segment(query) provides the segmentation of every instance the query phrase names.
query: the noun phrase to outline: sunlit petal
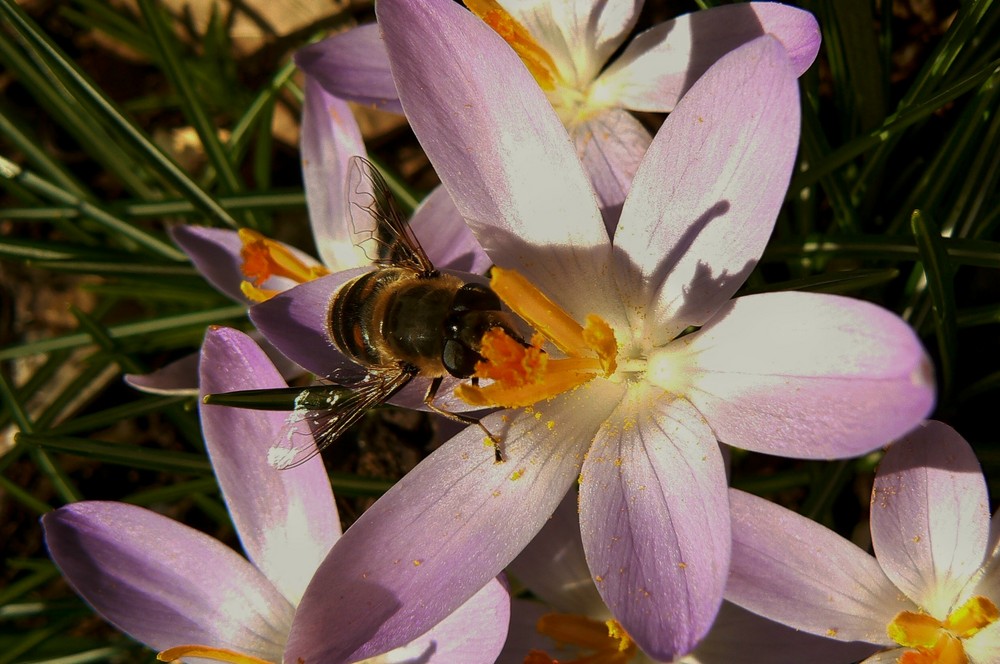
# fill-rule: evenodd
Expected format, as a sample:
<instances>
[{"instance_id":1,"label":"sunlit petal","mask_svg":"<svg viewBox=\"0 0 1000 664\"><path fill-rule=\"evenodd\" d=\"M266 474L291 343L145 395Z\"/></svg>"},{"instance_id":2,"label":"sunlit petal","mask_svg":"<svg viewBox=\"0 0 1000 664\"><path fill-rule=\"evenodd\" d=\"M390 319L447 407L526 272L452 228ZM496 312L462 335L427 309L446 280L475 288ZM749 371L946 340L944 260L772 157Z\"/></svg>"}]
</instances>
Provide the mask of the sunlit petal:
<instances>
[{"instance_id":1,"label":"sunlit petal","mask_svg":"<svg viewBox=\"0 0 1000 664\"><path fill-rule=\"evenodd\" d=\"M287 413L232 408L223 406L201 405L200 410L208 452L241 541L248 556L294 605L298 602L313 573L340 534L339 519L322 459L318 457L295 468L278 471L268 463L268 450L277 443ZM251 339L238 331L225 328L209 329L202 350L201 373L201 394L285 387L285 383L263 353Z\"/></svg>"},{"instance_id":2,"label":"sunlit petal","mask_svg":"<svg viewBox=\"0 0 1000 664\"><path fill-rule=\"evenodd\" d=\"M581 321L597 301L615 309L621 300L606 277L611 249L596 200L569 137L544 94L508 45L482 21L450 0L429 0L419 3L385 0L376 6L401 98L413 129L458 208L495 264L516 269L544 290L562 294L561 304ZM601 312L607 321L614 323L611 312Z\"/></svg>"},{"instance_id":3,"label":"sunlit petal","mask_svg":"<svg viewBox=\"0 0 1000 664\"><path fill-rule=\"evenodd\" d=\"M799 77L814 61L820 45L820 31L813 14L784 4L765 2L751 2L716 7L683 15L642 32L631 41L624 51L598 78L591 94L594 101L613 100L617 105L634 110L661 112L671 112L679 99L711 65L728 52L764 34L770 34L782 43L791 60L794 74Z\"/></svg>"},{"instance_id":4,"label":"sunlit petal","mask_svg":"<svg viewBox=\"0 0 1000 664\"><path fill-rule=\"evenodd\" d=\"M580 502L582 535L588 562L602 597L614 615L642 650L655 658L669 661L690 651L710 628L722 599L723 587L729 562L729 525L725 470L714 437L698 413L684 400L671 401L649 387L635 387L600 431L582 469Z\"/></svg>"},{"instance_id":5,"label":"sunlit petal","mask_svg":"<svg viewBox=\"0 0 1000 664\"><path fill-rule=\"evenodd\" d=\"M534 414L493 414L482 421L488 429L502 439L505 462L495 464L492 447L479 427L471 426L437 450L403 478L346 532L318 571L300 604L285 660L328 661L365 657L407 643L463 603L516 556L547 520L575 480L589 440L609 411L593 404L614 403L609 385L595 382L558 398ZM325 627L335 619L340 629L334 635ZM328 590L336 582L338 593Z\"/></svg>"},{"instance_id":6,"label":"sunlit petal","mask_svg":"<svg viewBox=\"0 0 1000 664\"><path fill-rule=\"evenodd\" d=\"M555 61L562 75L573 85L586 85L595 78L609 58L622 43L635 23L643 4L643 0L620 0L613 2L602 2L598 0L575 0L568 2L553 2L549 0L501 0L500 4L523 25Z\"/></svg>"},{"instance_id":7,"label":"sunlit petal","mask_svg":"<svg viewBox=\"0 0 1000 664\"><path fill-rule=\"evenodd\" d=\"M664 344L690 325L701 325L741 287L764 249L785 194L798 144L799 108L797 83L786 52L774 38L764 36L733 51L711 67L683 99L658 132L637 173L615 236L617 282L631 314L633 328L655 346Z\"/></svg>"},{"instance_id":8,"label":"sunlit petal","mask_svg":"<svg viewBox=\"0 0 1000 664\"><path fill-rule=\"evenodd\" d=\"M356 246L355 238L351 235L346 197L346 187L349 161L352 156L367 154L358 126L346 102L324 91L315 78L306 76L300 144L301 161L310 221L317 248L324 264L332 271L336 271L369 265L370 259Z\"/></svg>"},{"instance_id":9,"label":"sunlit petal","mask_svg":"<svg viewBox=\"0 0 1000 664\"><path fill-rule=\"evenodd\" d=\"M871 531L876 556L887 576L922 609L942 621L955 606L962 589L982 565L987 549L989 519L987 491L981 468L971 447L953 429L939 422L929 421L890 447L878 470L871 502Z\"/></svg>"},{"instance_id":10,"label":"sunlit petal","mask_svg":"<svg viewBox=\"0 0 1000 664\"><path fill-rule=\"evenodd\" d=\"M123 631L157 651L190 642L234 650L277 662L292 619L293 607L265 577L243 557L211 537L151 511L123 503L88 501L76 503L47 514L43 519L48 550L68 581L103 617Z\"/></svg>"},{"instance_id":11,"label":"sunlit petal","mask_svg":"<svg viewBox=\"0 0 1000 664\"><path fill-rule=\"evenodd\" d=\"M899 317L868 302L832 295L786 292L741 297L726 305L706 327L669 345L651 364L651 379L667 387L675 380L674 389L682 390L706 418L721 442L738 447L798 458L834 458L861 454L881 446L907 432L929 413L934 401L934 386L929 361L913 331Z\"/></svg>"},{"instance_id":12,"label":"sunlit petal","mask_svg":"<svg viewBox=\"0 0 1000 664\"><path fill-rule=\"evenodd\" d=\"M886 626L901 610L915 611L917 606L905 599L883 572L875 559L850 542L817 523L768 501L731 488L730 500L733 522L733 547L729 581L725 598L754 612L792 627L814 634L845 641L863 641L874 644L893 645L886 633Z\"/></svg>"}]
</instances>

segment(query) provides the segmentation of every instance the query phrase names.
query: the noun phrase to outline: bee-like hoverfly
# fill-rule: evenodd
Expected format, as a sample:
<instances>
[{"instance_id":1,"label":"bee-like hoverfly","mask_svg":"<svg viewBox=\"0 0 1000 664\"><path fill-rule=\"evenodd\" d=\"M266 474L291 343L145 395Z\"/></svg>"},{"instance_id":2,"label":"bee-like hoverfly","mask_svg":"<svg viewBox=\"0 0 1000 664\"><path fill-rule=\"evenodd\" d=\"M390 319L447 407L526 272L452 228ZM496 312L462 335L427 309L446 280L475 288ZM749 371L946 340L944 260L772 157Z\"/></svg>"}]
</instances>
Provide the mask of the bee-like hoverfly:
<instances>
[{"instance_id":1,"label":"bee-like hoverfly","mask_svg":"<svg viewBox=\"0 0 1000 664\"><path fill-rule=\"evenodd\" d=\"M499 297L487 286L438 271L427 256L398 207L387 183L372 164L362 157L353 157L349 165L348 198L352 231L358 244L377 268L343 284L329 300L326 331L332 345L365 370L364 378L346 385L348 390L331 390L324 408L317 408L314 394L307 409L296 406L277 445L272 448L270 462L279 469L297 466L335 441L369 409L386 401L416 377L431 379L424 401L429 410L466 424L478 424L493 444L496 461L503 461L499 440L477 419L438 407L433 402L446 376L473 380L483 336L491 328L502 328L510 337L527 346L516 329L513 315L502 310Z\"/></svg>"}]
</instances>

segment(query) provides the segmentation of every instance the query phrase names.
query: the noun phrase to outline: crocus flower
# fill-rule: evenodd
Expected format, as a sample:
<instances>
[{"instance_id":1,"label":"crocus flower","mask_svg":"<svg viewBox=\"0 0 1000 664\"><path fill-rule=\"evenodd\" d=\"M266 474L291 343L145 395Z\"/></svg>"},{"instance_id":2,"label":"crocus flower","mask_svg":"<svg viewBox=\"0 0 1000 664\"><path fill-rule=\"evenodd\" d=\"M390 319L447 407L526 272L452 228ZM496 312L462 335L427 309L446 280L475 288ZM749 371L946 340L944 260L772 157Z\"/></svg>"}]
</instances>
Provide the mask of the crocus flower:
<instances>
[{"instance_id":1,"label":"crocus flower","mask_svg":"<svg viewBox=\"0 0 1000 664\"><path fill-rule=\"evenodd\" d=\"M914 334L898 316L863 301L813 293L770 293L731 299L764 249L788 184L798 140L799 102L794 68L781 42L765 35L720 58L688 92L657 133L634 180L612 243L593 192L562 122L504 41L475 16L447 0L381 0L376 8L402 104L416 134L463 216L498 269L493 283L516 312L528 305L530 324L551 343L522 350L527 363L502 365L508 376L468 389L481 405L506 406L524 396L532 407L503 409L481 420L502 442L504 462L497 464L480 428L472 426L442 445L381 498L343 537L368 555L362 559L331 553L301 607L327 599L321 584L347 579L335 614L366 625L373 638L365 646L331 637L321 650L306 644L306 635L328 618L312 608L290 637L289 652L308 661L357 657L405 640L460 603L511 561L541 528L571 486L580 483L580 520L588 566L607 607L636 644L654 659L669 660L689 652L707 632L721 603L729 562L730 536L725 472L717 441L786 457L825 458L859 455L903 434L926 416L934 397L929 361ZM350 275L334 274L296 287L252 308L251 318L276 347L304 355L331 355L322 317L332 292ZM395 605L376 617L353 610L376 588L392 595ZM511 71L514 78L499 86L494 71Z\"/></svg>"},{"instance_id":2,"label":"crocus flower","mask_svg":"<svg viewBox=\"0 0 1000 664\"><path fill-rule=\"evenodd\" d=\"M519 0L466 0L467 7L502 36L516 53L534 80L526 83L541 88L568 129L601 202L610 229L613 225L651 135L629 111L669 112L704 71L723 54L763 34L773 34L787 49L796 76L802 74L812 63L819 49L820 35L815 19L807 12L778 3L760 2L730 5L686 14L647 29L623 46L642 9L643 0L604 2L595 0L523 2ZM402 112L389 67L387 51L375 25L365 25L301 49L295 61L332 93L380 108ZM490 62L494 85L508 86L510 73ZM518 95L521 91L511 88L509 94Z\"/></svg>"},{"instance_id":3,"label":"crocus flower","mask_svg":"<svg viewBox=\"0 0 1000 664\"><path fill-rule=\"evenodd\" d=\"M745 607L800 630L844 640L862 640L885 649L864 662L868 664L983 664L1000 662L1000 512L994 514L991 527L985 478L970 445L945 423L929 421L889 448L877 471L869 512L875 557L822 526L773 503L735 490L732 494L734 551L729 598Z\"/></svg>"},{"instance_id":4,"label":"crocus flower","mask_svg":"<svg viewBox=\"0 0 1000 664\"><path fill-rule=\"evenodd\" d=\"M309 281L332 272L369 266L371 262L350 230L349 161L353 155L367 155L359 128L346 102L325 92L313 78L306 76L300 145L302 166L309 217L320 260L286 244L249 229L239 231L195 226L177 226L170 231L173 239L189 257L202 275L221 292L238 302L249 304L261 301L298 283ZM445 190L439 186L421 203L409 223L434 263L443 268L454 268L476 273L484 273L491 263L465 224ZM196 392L197 388L197 356L189 356L150 374L127 376L129 383L138 389L156 393ZM269 353L286 377L302 371L277 354ZM404 394L395 401L417 407L421 398Z\"/></svg>"},{"instance_id":5,"label":"crocus flower","mask_svg":"<svg viewBox=\"0 0 1000 664\"><path fill-rule=\"evenodd\" d=\"M557 662L600 662L604 664L651 664L656 661L637 648L618 627L611 613L601 599L587 566L577 516L576 492L571 491L539 533L507 569L538 600L512 599L510 631L498 664L553 664ZM846 643L801 632L761 617L725 601L708 634L691 653L676 661L681 664L844 664L856 661L874 652L870 644Z\"/></svg>"},{"instance_id":6,"label":"crocus flower","mask_svg":"<svg viewBox=\"0 0 1000 664\"><path fill-rule=\"evenodd\" d=\"M248 560L210 536L147 509L123 503L86 501L63 507L43 517L46 540L52 557L74 589L108 621L169 659L237 662L241 664L295 662L285 656L286 639L297 620L296 608L319 563L342 535L330 483L319 457L284 472L268 467L264 456L283 423L283 414L202 405L201 412L207 448L224 497ZM403 649L386 655L386 661L492 662L505 638L509 606L506 588L493 579L463 607ZM283 387L284 383L257 345L240 332L218 328L208 331L201 357L201 383L203 392ZM318 643L337 632L349 639L365 639L334 619L307 637ZM323 589L335 596L336 584Z\"/></svg>"}]
</instances>

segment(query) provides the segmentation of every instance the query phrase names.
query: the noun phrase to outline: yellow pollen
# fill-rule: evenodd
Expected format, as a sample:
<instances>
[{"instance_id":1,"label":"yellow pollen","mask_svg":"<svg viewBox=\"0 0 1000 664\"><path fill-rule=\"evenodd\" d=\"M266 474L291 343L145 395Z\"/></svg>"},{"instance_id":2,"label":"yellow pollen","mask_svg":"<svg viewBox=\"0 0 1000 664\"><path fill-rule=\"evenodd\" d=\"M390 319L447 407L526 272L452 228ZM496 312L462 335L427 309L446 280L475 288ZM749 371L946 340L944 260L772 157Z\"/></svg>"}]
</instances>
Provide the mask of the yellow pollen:
<instances>
[{"instance_id":1,"label":"yellow pollen","mask_svg":"<svg viewBox=\"0 0 1000 664\"><path fill-rule=\"evenodd\" d=\"M518 21L494 0L463 0L465 5L508 43L522 61L543 90L549 91L554 90L558 71L554 61L551 56Z\"/></svg>"},{"instance_id":2,"label":"yellow pollen","mask_svg":"<svg viewBox=\"0 0 1000 664\"><path fill-rule=\"evenodd\" d=\"M888 636L902 646L914 649L902 654L898 664L968 664L962 640L972 636L985 627L1000 619L1000 611L993 602L983 596L974 596L955 610L942 622L927 614L904 611L897 614L887 627Z\"/></svg>"},{"instance_id":3,"label":"yellow pollen","mask_svg":"<svg viewBox=\"0 0 1000 664\"><path fill-rule=\"evenodd\" d=\"M525 660L525 664L626 664L635 656L637 649L628 634L616 620L602 622L579 615L551 613L541 617L535 626L538 632L553 639L560 646L573 646L581 656L571 660L555 659L540 651L531 651Z\"/></svg>"},{"instance_id":4,"label":"yellow pollen","mask_svg":"<svg viewBox=\"0 0 1000 664\"><path fill-rule=\"evenodd\" d=\"M276 664L265 660L226 649L200 645L183 645L164 650L157 654L157 659L164 662L169 662L185 657L199 657L232 664Z\"/></svg>"},{"instance_id":5,"label":"yellow pollen","mask_svg":"<svg viewBox=\"0 0 1000 664\"><path fill-rule=\"evenodd\" d=\"M249 280L241 283L241 291L252 301L260 302L274 296L278 291L259 288L273 276L285 277L299 283L304 283L329 274L328 270L321 266L308 266L284 246L255 231L245 228L239 230L239 236L242 243L241 256L242 260L241 271Z\"/></svg>"}]
</instances>

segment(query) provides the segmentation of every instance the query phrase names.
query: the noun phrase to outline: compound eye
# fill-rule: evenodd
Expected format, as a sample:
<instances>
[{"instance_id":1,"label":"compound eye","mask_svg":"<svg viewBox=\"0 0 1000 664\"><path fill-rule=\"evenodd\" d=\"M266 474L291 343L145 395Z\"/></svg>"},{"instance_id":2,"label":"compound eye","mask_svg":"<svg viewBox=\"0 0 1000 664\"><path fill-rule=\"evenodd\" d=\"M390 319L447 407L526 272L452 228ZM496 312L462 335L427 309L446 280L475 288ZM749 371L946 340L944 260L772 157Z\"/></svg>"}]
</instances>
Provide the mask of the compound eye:
<instances>
[{"instance_id":1,"label":"compound eye","mask_svg":"<svg viewBox=\"0 0 1000 664\"><path fill-rule=\"evenodd\" d=\"M468 378L474 375L476 364L483 359L477 352L455 339L450 339L445 341L442 354L442 363L450 374L458 378Z\"/></svg>"},{"instance_id":2,"label":"compound eye","mask_svg":"<svg viewBox=\"0 0 1000 664\"><path fill-rule=\"evenodd\" d=\"M484 311L501 311L501 303L499 297L486 285L475 283L467 283L457 290L453 302L451 311L467 311L471 310Z\"/></svg>"}]
</instances>

